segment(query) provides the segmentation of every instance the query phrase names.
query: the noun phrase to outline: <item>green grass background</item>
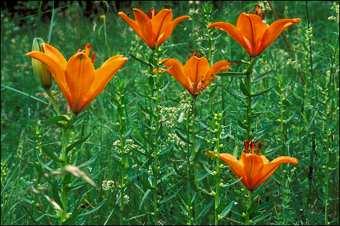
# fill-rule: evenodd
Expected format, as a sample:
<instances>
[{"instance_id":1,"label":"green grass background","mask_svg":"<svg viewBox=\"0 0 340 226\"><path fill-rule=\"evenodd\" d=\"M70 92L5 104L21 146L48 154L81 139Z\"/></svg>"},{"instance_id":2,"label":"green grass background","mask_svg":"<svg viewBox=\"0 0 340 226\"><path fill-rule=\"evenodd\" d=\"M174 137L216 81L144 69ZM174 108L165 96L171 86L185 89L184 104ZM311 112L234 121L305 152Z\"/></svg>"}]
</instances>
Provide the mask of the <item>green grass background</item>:
<instances>
[{"instance_id":1,"label":"green grass background","mask_svg":"<svg viewBox=\"0 0 340 226\"><path fill-rule=\"evenodd\" d=\"M146 110L149 104L147 97L149 93L146 66L128 56L131 53L142 56L150 52L114 11L106 9L91 18L85 18L77 2L69 2L63 15L57 7L50 42L68 58L89 41L97 54L96 67L111 55L122 54L130 58L127 63L110 82L101 95L85 110L76 129L90 135L89 139L75 150L80 153L76 165L89 161L82 169L97 183L97 189L77 180L81 187L70 194L70 203L74 203L81 198L80 214L70 223L85 224L119 224L118 218L123 216L125 224L178 224L187 222L181 195L185 184L180 175L184 155L182 150L186 140L178 134L185 134L184 124L190 96L168 73L160 76L161 114L165 123L159 153L161 183L160 188L160 214L157 220L152 217L153 205L148 183L150 171L147 147L149 142L145 134L150 111ZM264 152L269 159L282 155L289 155L300 159L297 167L283 166L264 184L256 191L258 206L253 219L254 223L275 224L339 224L339 3L323 1L303 2L274 1L273 6L280 18L301 18L301 22L288 29L281 37L259 57L255 67L255 78L259 79L253 87L257 91L271 88L269 92L256 98L255 111L260 113L253 122L259 137L264 143ZM42 172L36 167L37 163L43 163L50 167L55 167L54 163L47 157L46 152L58 153L60 128L48 122L53 115L53 111L32 72L31 61L24 53L30 51L33 37L42 37L46 42L51 25L40 21L40 1L30 1L26 6L36 11L35 15L10 17L6 10L1 9L1 224L34 224L55 223L52 206L43 196L53 190ZM216 127L221 129L220 139L221 151L241 155L245 131L239 125L240 116L245 112L238 77L217 76L216 80L198 97L197 104L196 143L199 154L196 163L196 175L202 188L208 191L214 188L213 161L205 155L205 151L216 149ZM221 20L235 23L239 13L252 11L256 2L245 2L241 1L221 2L219 9L213 9L213 14L207 15L205 9L212 7L212 3L203 3L149 1L145 2L132 2L132 6L147 10L152 7L160 9L165 6L172 7L175 16L190 15L192 19L180 24L162 48L166 50L166 57L176 57L183 62L195 51L208 55L207 23ZM242 184L235 179L228 167L221 164L221 176L220 213L228 206L232 209L220 220L220 224L238 224L242 222L242 203L246 192ZM214 43L213 61L224 59L236 61L247 58L244 50L224 32L213 31ZM213 224L214 210L214 198L199 191L196 200L197 223ZM122 154L129 164L125 172L127 184L124 194L125 207L123 213L119 211L120 190L117 186L105 191L101 185L104 180L111 180L118 184L121 176L121 161ZM66 104L56 85L52 88L60 102ZM269 24L276 19L269 9L265 19ZM125 144L122 153L119 144L123 133ZM242 71L242 65L235 65L231 71ZM125 127L121 129L121 114L125 117ZM102 15L106 16L106 29L103 23ZM41 188L38 193L32 191L37 187Z\"/></svg>"}]
</instances>

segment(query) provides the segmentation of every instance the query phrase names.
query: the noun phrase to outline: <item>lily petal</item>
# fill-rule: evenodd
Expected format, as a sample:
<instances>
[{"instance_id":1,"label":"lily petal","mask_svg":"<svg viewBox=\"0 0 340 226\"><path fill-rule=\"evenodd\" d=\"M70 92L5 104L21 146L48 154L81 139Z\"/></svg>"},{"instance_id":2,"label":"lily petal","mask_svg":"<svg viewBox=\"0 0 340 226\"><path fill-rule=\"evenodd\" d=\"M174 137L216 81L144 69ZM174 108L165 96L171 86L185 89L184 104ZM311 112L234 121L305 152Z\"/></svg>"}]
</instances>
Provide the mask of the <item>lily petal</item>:
<instances>
[{"instance_id":1,"label":"lily petal","mask_svg":"<svg viewBox=\"0 0 340 226\"><path fill-rule=\"evenodd\" d=\"M208 71L203 77L200 82L200 86L199 89L202 90L206 88L214 79L216 76L216 74L222 71L228 70L230 67L231 63L225 60L221 60L221 61L216 62Z\"/></svg>"},{"instance_id":2,"label":"lily petal","mask_svg":"<svg viewBox=\"0 0 340 226\"><path fill-rule=\"evenodd\" d=\"M55 61L55 59L50 56L49 56L44 53L37 51L33 51L26 54L26 55L38 60L46 65L48 69L51 73L55 81L68 101L69 103L71 100L71 96L70 91L65 79L65 74L61 64Z\"/></svg>"},{"instance_id":3,"label":"lily petal","mask_svg":"<svg viewBox=\"0 0 340 226\"><path fill-rule=\"evenodd\" d=\"M217 74L220 72L224 71L229 69L231 65L231 63L226 60L221 60L219 61L214 64L213 64L208 73Z\"/></svg>"},{"instance_id":4,"label":"lily petal","mask_svg":"<svg viewBox=\"0 0 340 226\"><path fill-rule=\"evenodd\" d=\"M45 54L49 56L61 65L62 69L65 70L66 68L67 62L65 58L61 52L59 50L52 46L46 43L44 43L43 46L45 53Z\"/></svg>"},{"instance_id":5,"label":"lily petal","mask_svg":"<svg viewBox=\"0 0 340 226\"><path fill-rule=\"evenodd\" d=\"M137 8L135 8L133 9L135 17L135 18L139 28L140 28L141 37L146 44L151 48L152 48L155 46L155 42L154 40L155 38L152 31L152 26L150 18L141 10Z\"/></svg>"},{"instance_id":6,"label":"lily petal","mask_svg":"<svg viewBox=\"0 0 340 226\"><path fill-rule=\"evenodd\" d=\"M139 37L143 39L140 29L136 21L135 21L129 17L123 12L119 12L118 14L132 29L136 32Z\"/></svg>"},{"instance_id":7,"label":"lily petal","mask_svg":"<svg viewBox=\"0 0 340 226\"><path fill-rule=\"evenodd\" d=\"M240 178L244 178L245 176L245 172L243 166L243 164L232 155L227 153L221 153L219 156L219 158L223 161L229 166L231 170L236 176Z\"/></svg>"},{"instance_id":8,"label":"lily petal","mask_svg":"<svg viewBox=\"0 0 340 226\"><path fill-rule=\"evenodd\" d=\"M189 19L191 17L184 15L182 16L180 16L174 19L173 22L173 27L175 27L180 23L185 20Z\"/></svg>"},{"instance_id":9,"label":"lily petal","mask_svg":"<svg viewBox=\"0 0 340 226\"><path fill-rule=\"evenodd\" d=\"M163 9L155 15L152 19L152 28L154 36L157 38L160 34L162 30L164 31L166 27L172 20L172 10L168 9Z\"/></svg>"},{"instance_id":10,"label":"lily petal","mask_svg":"<svg viewBox=\"0 0 340 226\"><path fill-rule=\"evenodd\" d=\"M257 50L258 54L260 54L260 53L274 42L284 30L293 25L300 22L300 19L298 18L294 18L292 19L281 19L274 22L267 28L263 35L261 43L258 45Z\"/></svg>"},{"instance_id":11,"label":"lily petal","mask_svg":"<svg viewBox=\"0 0 340 226\"><path fill-rule=\"evenodd\" d=\"M255 27L254 27L250 18L249 19L249 14L243 13L241 13L238 18L236 24L237 29L248 39L252 46L254 46L254 42L253 37Z\"/></svg>"},{"instance_id":12,"label":"lily petal","mask_svg":"<svg viewBox=\"0 0 340 226\"><path fill-rule=\"evenodd\" d=\"M244 166L247 166L243 169L245 169L245 173L247 178L247 183L245 183L246 187L250 190L254 190L256 188L256 184L255 183L258 179L259 173L262 169L264 165L263 162L263 160L260 155L254 154L252 154L242 153L241 158L241 160Z\"/></svg>"},{"instance_id":13,"label":"lily petal","mask_svg":"<svg viewBox=\"0 0 340 226\"><path fill-rule=\"evenodd\" d=\"M265 163L261 171L258 172L260 172L258 177L256 181L254 181L254 184L255 188L259 186L267 180L275 171L281 164L286 163L293 164L297 164L298 162L299 161L295 158L287 156L281 156L266 164Z\"/></svg>"},{"instance_id":14,"label":"lily petal","mask_svg":"<svg viewBox=\"0 0 340 226\"><path fill-rule=\"evenodd\" d=\"M252 45L254 49L255 48L262 38L263 35L268 26L268 25L263 22L261 17L255 14L251 14L241 13L239 17L238 18L236 26L249 41Z\"/></svg>"},{"instance_id":15,"label":"lily petal","mask_svg":"<svg viewBox=\"0 0 340 226\"><path fill-rule=\"evenodd\" d=\"M157 46L161 45L173 32L173 31L178 24L183 21L190 18L189 16L184 16L186 15L175 18L172 22L167 24L167 26L163 29L161 31L158 38L157 39Z\"/></svg>"},{"instance_id":16,"label":"lily petal","mask_svg":"<svg viewBox=\"0 0 340 226\"><path fill-rule=\"evenodd\" d=\"M223 22L216 22L211 24L207 27L212 28L216 28L224 31L227 33L237 42L250 54L251 53L253 53L253 49L251 44L249 40L245 37L239 29L233 25L229 23Z\"/></svg>"},{"instance_id":17,"label":"lily petal","mask_svg":"<svg viewBox=\"0 0 340 226\"><path fill-rule=\"evenodd\" d=\"M70 103L70 107L74 113L80 113L82 104L81 101L84 95L86 95L89 90L94 79L94 68L91 60L86 54L82 52L78 52L69 59L66 69L66 81L72 95L72 102Z\"/></svg>"},{"instance_id":18,"label":"lily petal","mask_svg":"<svg viewBox=\"0 0 340 226\"><path fill-rule=\"evenodd\" d=\"M186 63L184 66L184 73L188 76L189 76L191 82L193 86L194 93L198 92L199 90L197 89L200 81L207 73L209 69L209 64L206 58L202 57L198 57L193 55Z\"/></svg>"},{"instance_id":19,"label":"lily petal","mask_svg":"<svg viewBox=\"0 0 340 226\"><path fill-rule=\"evenodd\" d=\"M83 98L81 102L83 104L79 107L82 109L86 107L91 101L99 95L119 69L122 68L128 59L122 55L118 55L113 57L112 57L105 61L100 68L98 68L95 72L95 77L90 89L87 93Z\"/></svg>"},{"instance_id":20,"label":"lily petal","mask_svg":"<svg viewBox=\"0 0 340 226\"><path fill-rule=\"evenodd\" d=\"M191 89L190 82L187 76L185 76L185 74L183 66L177 59L171 58L167 58L162 61L162 65L163 64L168 67L167 72L173 76L182 86L190 92L191 92Z\"/></svg>"}]
</instances>

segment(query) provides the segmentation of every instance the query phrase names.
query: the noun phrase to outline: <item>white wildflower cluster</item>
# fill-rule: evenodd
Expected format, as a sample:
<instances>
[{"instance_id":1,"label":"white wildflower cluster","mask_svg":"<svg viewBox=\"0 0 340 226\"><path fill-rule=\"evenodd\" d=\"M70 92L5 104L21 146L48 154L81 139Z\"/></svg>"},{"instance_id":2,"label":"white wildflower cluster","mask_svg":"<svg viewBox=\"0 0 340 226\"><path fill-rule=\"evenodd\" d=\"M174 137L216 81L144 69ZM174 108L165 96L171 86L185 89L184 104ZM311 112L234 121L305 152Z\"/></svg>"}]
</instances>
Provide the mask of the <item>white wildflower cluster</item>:
<instances>
[{"instance_id":1,"label":"white wildflower cluster","mask_svg":"<svg viewBox=\"0 0 340 226\"><path fill-rule=\"evenodd\" d=\"M116 199L119 206L122 205L120 204L127 205L129 203L130 199L130 197L126 194L122 195L122 193L120 192L116 194ZM122 198L122 202L120 201Z\"/></svg>"},{"instance_id":2,"label":"white wildflower cluster","mask_svg":"<svg viewBox=\"0 0 340 226\"><path fill-rule=\"evenodd\" d=\"M4 182L6 177L7 177L8 173L8 166L6 161L1 160L1 183L2 183Z\"/></svg>"},{"instance_id":3,"label":"white wildflower cluster","mask_svg":"<svg viewBox=\"0 0 340 226\"><path fill-rule=\"evenodd\" d=\"M271 7L270 6L267 2L263 1L258 1L257 4L263 11L271 11Z\"/></svg>"},{"instance_id":4,"label":"white wildflower cluster","mask_svg":"<svg viewBox=\"0 0 340 226\"><path fill-rule=\"evenodd\" d=\"M160 111L160 123L164 126L170 129L174 127L177 123L181 123L187 114L189 113L191 105L190 104L190 99L186 97L188 96L186 92L185 95L182 95L181 100L177 106L169 107L161 106Z\"/></svg>"},{"instance_id":5,"label":"white wildflower cluster","mask_svg":"<svg viewBox=\"0 0 340 226\"><path fill-rule=\"evenodd\" d=\"M313 34L313 27L312 26L308 28L307 28L305 32L305 37L307 44L311 38L312 40Z\"/></svg>"},{"instance_id":6,"label":"white wildflower cluster","mask_svg":"<svg viewBox=\"0 0 340 226\"><path fill-rule=\"evenodd\" d=\"M331 9L334 13L335 11L335 15L332 15L328 17L328 20L333 21L337 21L335 22L339 23L339 16L340 18L339 11L340 11L339 8L339 4L337 2L333 2L332 7L331 5Z\"/></svg>"},{"instance_id":7,"label":"white wildflower cluster","mask_svg":"<svg viewBox=\"0 0 340 226\"><path fill-rule=\"evenodd\" d=\"M287 61L287 65L290 65L293 69L297 71L301 66L298 62L298 60L296 59L288 58Z\"/></svg>"},{"instance_id":8,"label":"white wildflower cluster","mask_svg":"<svg viewBox=\"0 0 340 226\"><path fill-rule=\"evenodd\" d=\"M190 8L188 14L191 18L192 17L199 14L199 9L197 8Z\"/></svg>"},{"instance_id":9,"label":"white wildflower cluster","mask_svg":"<svg viewBox=\"0 0 340 226\"><path fill-rule=\"evenodd\" d=\"M130 200L129 196L126 194L123 196L123 202L125 205L128 204L128 203Z\"/></svg>"},{"instance_id":10,"label":"white wildflower cluster","mask_svg":"<svg viewBox=\"0 0 340 226\"><path fill-rule=\"evenodd\" d=\"M200 1L193 1L191 0L187 3L192 4L196 4L196 5L200 4Z\"/></svg>"},{"instance_id":11,"label":"white wildflower cluster","mask_svg":"<svg viewBox=\"0 0 340 226\"><path fill-rule=\"evenodd\" d=\"M176 133L169 133L167 139L167 143L170 142L168 143L173 143L177 146L181 148L183 148L187 145L186 144Z\"/></svg>"},{"instance_id":12,"label":"white wildflower cluster","mask_svg":"<svg viewBox=\"0 0 340 226\"><path fill-rule=\"evenodd\" d=\"M169 128L173 128L175 124L174 122L176 121L178 110L176 107L166 107L162 106L160 109L160 123L166 127Z\"/></svg>"},{"instance_id":13,"label":"white wildflower cluster","mask_svg":"<svg viewBox=\"0 0 340 226\"><path fill-rule=\"evenodd\" d=\"M103 180L102 183L102 189L105 191L112 191L115 187L115 182L112 180Z\"/></svg>"},{"instance_id":14,"label":"white wildflower cluster","mask_svg":"<svg viewBox=\"0 0 340 226\"><path fill-rule=\"evenodd\" d=\"M140 147L139 146L135 144L135 142L131 139L126 139L125 142L124 149L123 147L124 153L130 153L130 152L135 150ZM120 151L122 147L122 143L120 139L119 139L115 141L114 140L113 145L114 149L116 149Z\"/></svg>"}]
</instances>

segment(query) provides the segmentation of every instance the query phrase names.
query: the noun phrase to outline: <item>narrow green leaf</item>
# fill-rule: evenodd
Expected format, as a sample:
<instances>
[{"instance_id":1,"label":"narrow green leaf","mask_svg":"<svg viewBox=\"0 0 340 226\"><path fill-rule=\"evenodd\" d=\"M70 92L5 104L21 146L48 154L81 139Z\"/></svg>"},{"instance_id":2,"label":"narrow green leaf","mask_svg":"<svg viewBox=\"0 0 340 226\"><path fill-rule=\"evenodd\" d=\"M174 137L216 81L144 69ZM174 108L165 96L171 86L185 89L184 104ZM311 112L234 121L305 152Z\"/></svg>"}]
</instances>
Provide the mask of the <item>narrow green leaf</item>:
<instances>
[{"instance_id":1,"label":"narrow green leaf","mask_svg":"<svg viewBox=\"0 0 340 226\"><path fill-rule=\"evenodd\" d=\"M263 94L271 90L272 88L273 87L266 89L257 93L250 95L253 97L255 97Z\"/></svg>"},{"instance_id":2,"label":"narrow green leaf","mask_svg":"<svg viewBox=\"0 0 340 226\"><path fill-rule=\"evenodd\" d=\"M250 94L250 93L243 80L240 80L240 88L242 92L245 96L249 96Z\"/></svg>"},{"instance_id":3,"label":"narrow green leaf","mask_svg":"<svg viewBox=\"0 0 340 226\"><path fill-rule=\"evenodd\" d=\"M98 206L89 211L79 214L79 218L80 217L84 216L89 215L97 211L103 206L106 201L107 200L103 200Z\"/></svg>"},{"instance_id":4,"label":"narrow green leaf","mask_svg":"<svg viewBox=\"0 0 340 226\"><path fill-rule=\"evenodd\" d=\"M204 207L198 215L197 218L200 219L204 217L212 207L214 203L214 202L212 199L208 204L204 206Z\"/></svg>"},{"instance_id":5,"label":"narrow green leaf","mask_svg":"<svg viewBox=\"0 0 340 226\"><path fill-rule=\"evenodd\" d=\"M223 210L219 216L218 215L219 219L222 219L231 211L234 204L234 203L232 200Z\"/></svg>"},{"instance_id":6,"label":"narrow green leaf","mask_svg":"<svg viewBox=\"0 0 340 226\"><path fill-rule=\"evenodd\" d=\"M151 191L150 189L146 189L148 190L145 192L139 205L139 210L141 210L141 209L144 204L144 203L149 195Z\"/></svg>"},{"instance_id":7,"label":"narrow green leaf","mask_svg":"<svg viewBox=\"0 0 340 226\"><path fill-rule=\"evenodd\" d=\"M85 142L91 135L92 134L88 134L86 137L80 138L78 139L74 142L66 147L66 153L70 152L72 149L78 145L79 145Z\"/></svg>"}]
</instances>

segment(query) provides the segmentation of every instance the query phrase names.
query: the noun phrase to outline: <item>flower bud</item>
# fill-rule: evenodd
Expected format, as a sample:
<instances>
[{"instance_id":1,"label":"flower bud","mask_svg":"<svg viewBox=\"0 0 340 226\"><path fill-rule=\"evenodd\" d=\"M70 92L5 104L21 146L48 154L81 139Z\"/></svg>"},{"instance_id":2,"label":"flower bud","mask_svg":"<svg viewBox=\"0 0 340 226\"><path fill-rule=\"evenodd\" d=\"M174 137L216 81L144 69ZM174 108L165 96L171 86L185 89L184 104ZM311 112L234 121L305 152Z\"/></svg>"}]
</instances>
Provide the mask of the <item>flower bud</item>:
<instances>
[{"instance_id":1,"label":"flower bud","mask_svg":"<svg viewBox=\"0 0 340 226\"><path fill-rule=\"evenodd\" d=\"M33 72L37 78L38 78L43 88L47 90L50 89L50 88L52 84L51 74L50 73L47 69L46 65L35 59L32 59L32 64ZM44 42L43 39L39 38L34 38L33 41L32 47L32 51L36 51L45 52L43 45Z\"/></svg>"}]
</instances>

